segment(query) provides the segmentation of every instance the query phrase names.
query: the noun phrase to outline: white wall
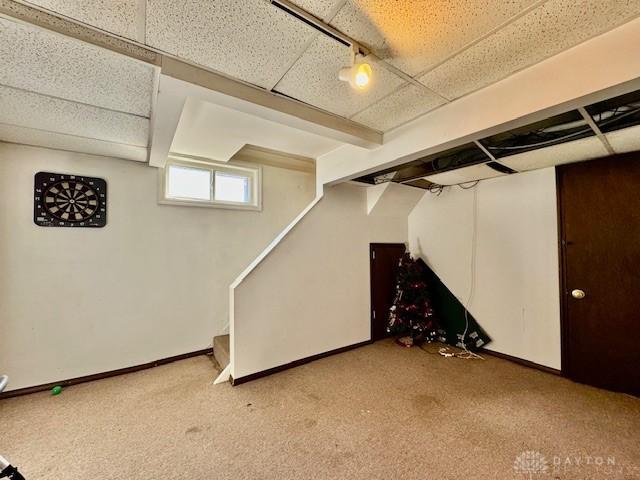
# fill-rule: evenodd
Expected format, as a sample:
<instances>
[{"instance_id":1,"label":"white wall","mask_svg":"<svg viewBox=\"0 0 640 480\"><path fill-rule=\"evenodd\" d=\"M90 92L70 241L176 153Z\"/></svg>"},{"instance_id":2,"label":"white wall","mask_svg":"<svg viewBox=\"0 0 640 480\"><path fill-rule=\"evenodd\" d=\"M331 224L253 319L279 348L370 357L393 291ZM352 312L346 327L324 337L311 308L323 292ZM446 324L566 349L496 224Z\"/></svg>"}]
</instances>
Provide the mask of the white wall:
<instances>
[{"instance_id":1,"label":"white wall","mask_svg":"<svg viewBox=\"0 0 640 480\"><path fill-rule=\"evenodd\" d=\"M469 310L494 341L487 348L557 369L560 369L560 343L558 246L555 173L554 168L549 168L480 182L477 187L477 231L476 292ZM409 242L412 253L422 256L454 294L464 303L469 295L474 191L451 187L439 196L429 194L424 196L409 216Z\"/></svg>"},{"instance_id":2,"label":"white wall","mask_svg":"<svg viewBox=\"0 0 640 480\"><path fill-rule=\"evenodd\" d=\"M0 143L0 372L11 376L9 390L126 367L205 348L211 344L212 336L222 333L228 319L228 286L258 254L315 196L315 180L312 174L263 166L263 212L257 212L161 205L157 204L157 169L133 162ZM103 177L108 181L108 225L102 229L41 228L33 223L33 175L40 170Z\"/></svg>"},{"instance_id":3,"label":"white wall","mask_svg":"<svg viewBox=\"0 0 640 480\"><path fill-rule=\"evenodd\" d=\"M320 353L365 341L370 339L369 242L407 242L407 216L367 216L367 188L347 184L325 188L325 195L235 289L235 315L232 338L234 351L232 373L235 379Z\"/></svg>"}]
</instances>

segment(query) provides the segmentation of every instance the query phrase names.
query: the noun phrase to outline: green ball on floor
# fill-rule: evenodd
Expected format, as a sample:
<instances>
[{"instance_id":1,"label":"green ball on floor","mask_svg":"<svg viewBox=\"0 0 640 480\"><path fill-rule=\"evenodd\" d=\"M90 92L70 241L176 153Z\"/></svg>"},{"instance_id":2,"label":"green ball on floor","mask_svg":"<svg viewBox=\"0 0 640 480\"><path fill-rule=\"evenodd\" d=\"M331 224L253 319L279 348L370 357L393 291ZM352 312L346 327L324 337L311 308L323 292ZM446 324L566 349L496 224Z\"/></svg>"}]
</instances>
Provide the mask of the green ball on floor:
<instances>
[{"instance_id":1,"label":"green ball on floor","mask_svg":"<svg viewBox=\"0 0 640 480\"><path fill-rule=\"evenodd\" d=\"M53 396L58 395L62 392L62 387L60 386L54 386L51 391Z\"/></svg>"}]
</instances>

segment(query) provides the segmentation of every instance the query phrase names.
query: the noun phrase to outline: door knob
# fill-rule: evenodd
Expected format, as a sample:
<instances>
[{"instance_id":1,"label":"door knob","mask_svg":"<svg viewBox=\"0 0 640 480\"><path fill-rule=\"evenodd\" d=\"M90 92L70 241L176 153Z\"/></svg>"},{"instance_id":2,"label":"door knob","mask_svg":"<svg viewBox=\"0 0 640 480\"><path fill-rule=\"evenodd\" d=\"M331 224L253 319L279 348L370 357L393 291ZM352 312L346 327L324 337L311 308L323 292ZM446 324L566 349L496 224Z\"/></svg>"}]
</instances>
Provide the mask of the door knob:
<instances>
[{"instance_id":1,"label":"door knob","mask_svg":"<svg viewBox=\"0 0 640 480\"><path fill-rule=\"evenodd\" d=\"M571 293L572 297L576 299L581 299L585 298L586 294L583 290L578 289L574 289Z\"/></svg>"}]
</instances>

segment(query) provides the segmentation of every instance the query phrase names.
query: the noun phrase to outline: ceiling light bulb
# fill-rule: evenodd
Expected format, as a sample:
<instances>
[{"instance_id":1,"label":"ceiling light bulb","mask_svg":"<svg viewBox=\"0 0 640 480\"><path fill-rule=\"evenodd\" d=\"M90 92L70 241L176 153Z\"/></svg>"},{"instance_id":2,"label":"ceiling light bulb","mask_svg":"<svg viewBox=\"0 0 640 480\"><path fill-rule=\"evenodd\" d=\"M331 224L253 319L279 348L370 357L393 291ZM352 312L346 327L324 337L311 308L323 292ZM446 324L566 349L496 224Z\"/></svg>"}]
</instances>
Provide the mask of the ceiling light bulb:
<instances>
[{"instance_id":1,"label":"ceiling light bulb","mask_svg":"<svg viewBox=\"0 0 640 480\"><path fill-rule=\"evenodd\" d=\"M355 71L354 81L356 88L363 89L368 85L371 79L372 71L371 67L368 64L365 63L361 64L354 65Z\"/></svg>"},{"instance_id":2,"label":"ceiling light bulb","mask_svg":"<svg viewBox=\"0 0 640 480\"><path fill-rule=\"evenodd\" d=\"M349 83L354 88L360 90L366 89L370 84L372 76L372 70L370 65L366 63L357 63L353 65L354 66L342 68L339 73L339 79Z\"/></svg>"}]
</instances>

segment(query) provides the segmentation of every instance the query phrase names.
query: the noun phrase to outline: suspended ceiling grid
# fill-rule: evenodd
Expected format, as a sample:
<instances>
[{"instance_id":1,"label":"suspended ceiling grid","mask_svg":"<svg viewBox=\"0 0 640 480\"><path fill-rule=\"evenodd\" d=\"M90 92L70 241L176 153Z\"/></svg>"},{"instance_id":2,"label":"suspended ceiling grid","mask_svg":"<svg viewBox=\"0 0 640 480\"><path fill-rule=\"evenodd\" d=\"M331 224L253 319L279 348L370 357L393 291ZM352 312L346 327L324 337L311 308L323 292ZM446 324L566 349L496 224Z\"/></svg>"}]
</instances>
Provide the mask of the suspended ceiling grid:
<instances>
[{"instance_id":1,"label":"suspended ceiling grid","mask_svg":"<svg viewBox=\"0 0 640 480\"><path fill-rule=\"evenodd\" d=\"M640 2L627 0L517 0L469 0L465 2L442 0L400 0L392 2L373 0L293 0L295 4L372 50L381 63L373 61L376 75L371 90L365 93L356 92L337 80L337 69L349 62L348 48L272 5L268 0L218 0L211 2L160 0L88 0L81 2L58 0L33 0L27 2L122 36L269 90L275 91L381 131L387 131L448 102L491 84L599 34L606 32L640 15ZM397 75L394 68L409 76Z\"/></svg>"},{"instance_id":2,"label":"suspended ceiling grid","mask_svg":"<svg viewBox=\"0 0 640 480\"><path fill-rule=\"evenodd\" d=\"M365 175L356 180L366 183L375 184L393 182L429 189L432 185L454 185L564 164L593 159L640 150L640 89L548 118L534 123L499 133L400 165Z\"/></svg>"},{"instance_id":3,"label":"suspended ceiling grid","mask_svg":"<svg viewBox=\"0 0 640 480\"><path fill-rule=\"evenodd\" d=\"M101 48L29 25L0 17L0 55L2 66L0 72L0 140L117 157L140 161L146 161L155 72L152 66Z\"/></svg>"}]
</instances>

